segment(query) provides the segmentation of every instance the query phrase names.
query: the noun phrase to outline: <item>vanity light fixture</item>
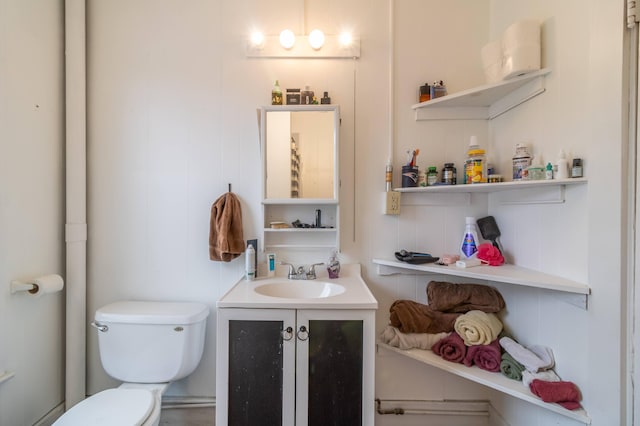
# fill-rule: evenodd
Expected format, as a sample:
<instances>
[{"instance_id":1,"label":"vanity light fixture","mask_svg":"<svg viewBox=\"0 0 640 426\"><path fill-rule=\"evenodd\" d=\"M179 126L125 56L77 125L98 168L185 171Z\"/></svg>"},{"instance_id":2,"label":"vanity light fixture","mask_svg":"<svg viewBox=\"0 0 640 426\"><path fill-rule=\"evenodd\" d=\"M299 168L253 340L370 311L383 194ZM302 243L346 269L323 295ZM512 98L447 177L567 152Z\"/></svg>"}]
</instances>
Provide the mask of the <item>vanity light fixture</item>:
<instances>
[{"instance_id":1,"label":"vanity light fixture","mask_svg":"<svg viewBox=\"0 0 640 426\"><path fill-rule=\"evenodd\" d=\"M321 30L317 29L313 29L315 30L311 31L308 37L308 41L310 46L315 50L322 48L325 42L325 36L324 34Z\"/></svg>"},{"instance_id":2,"label":"vanity light fixture","mask_svg":"<svg viewBox=\"0 0 640 426\"><path fill-rule=\"evenodd\" d=\"M279 41L281 46L285 49L290 49L294 46L296 39L296 37L292 31L288 29L284 29L286 30L282 30L279 36Z\"/></svg>"},{"instance_id":3,"label":"vanity light fixture","mask_svg":"<svg viewBox=\"0 0 640 426\"><path fill-rule=\"evenodd\" d=\"M349 58L355 59L360 57L360 41L356 39L349 33L343 33L339 35L325 35L320 29L314 29L308 36L302 35L295 35L291 30L285 29L278 35L264 35L260 33L251 33L246 46L246 57L279 58ZM304 42L298 42L301 38Z\"/></svg>"},{"instance_id":4,"label":"vanity light fixture","mask_svg":"<svg viewBox=\"0 0 640 426\"><path fill-rule=\"evenodd\" d=\"M257 49L261 49L264 47L265 43L265 37L263 33L259 31L256 31L251 34L250 39L250 43L253 48Z\"/></svg>"}]
</instances>

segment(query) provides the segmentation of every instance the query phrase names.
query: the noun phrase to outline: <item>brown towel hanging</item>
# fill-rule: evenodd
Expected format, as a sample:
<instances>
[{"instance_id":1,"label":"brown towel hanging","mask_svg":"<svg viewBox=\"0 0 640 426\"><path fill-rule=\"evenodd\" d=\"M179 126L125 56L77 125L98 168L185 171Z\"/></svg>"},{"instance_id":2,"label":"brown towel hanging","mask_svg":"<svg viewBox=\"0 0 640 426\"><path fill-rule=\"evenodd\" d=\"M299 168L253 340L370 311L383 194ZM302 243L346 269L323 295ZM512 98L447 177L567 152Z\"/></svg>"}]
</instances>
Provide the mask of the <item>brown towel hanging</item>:
<instances>
[{"instance_id":1,"label":"brown towel hanging","mask_svg":"<svg viewBox=\"0 0 640 426\"><path fill-rule=\"evenodd\" d=\"M237 197L232 192L228 192L216 199L211 208L209 247L210 260L229 262L242 254L245 249L243 233L241 206Z\"/></svg>"}]
</instances>

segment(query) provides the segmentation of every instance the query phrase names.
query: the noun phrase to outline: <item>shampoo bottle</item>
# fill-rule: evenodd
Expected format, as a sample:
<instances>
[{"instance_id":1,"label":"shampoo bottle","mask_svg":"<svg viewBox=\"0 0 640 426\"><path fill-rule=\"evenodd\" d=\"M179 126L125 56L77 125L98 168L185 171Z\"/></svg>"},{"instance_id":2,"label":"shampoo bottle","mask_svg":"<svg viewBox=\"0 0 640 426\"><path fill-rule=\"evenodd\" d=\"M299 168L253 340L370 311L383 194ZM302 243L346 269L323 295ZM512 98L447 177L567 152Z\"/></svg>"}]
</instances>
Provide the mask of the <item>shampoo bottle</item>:
<instances>
[{"instance_id":1,"label":"shampoo bottle","mask_svg":"<svg viewBox=\"0 0 640 426\"><path fill-rule=\"evenodd\" d=\"M462 260L469 259L477 259L477 251L478 241L477 231L475 223L476 222L474 217L466 217L465 222L466 222L464 234L461 244L460 248L461 258Z\"/></svg>"},{"instance_id":2,"label":"shampoo bottle","mask_svg":"<svg viewBox=\"0 0 640 426\"><path fill-rule=\"evenodd\" d=\"M251 281L255 279L256 274L255 265L256 254L255 250L251 244L248 244L245 253L245 267L246 275L245 277L247 281Z\"/></svg>"},{"instance_id":3,"label":"shampoo bottle","mask_svg":"<svg viewBox=\"0 0 640 426\"><path fill-rule=\"evenodd\" d=\"M566 179L569 177L568 164L564 150L560 150L559 157L556 164L557 170L555 173L555 179Z\"/></svg>"}]
</instances>

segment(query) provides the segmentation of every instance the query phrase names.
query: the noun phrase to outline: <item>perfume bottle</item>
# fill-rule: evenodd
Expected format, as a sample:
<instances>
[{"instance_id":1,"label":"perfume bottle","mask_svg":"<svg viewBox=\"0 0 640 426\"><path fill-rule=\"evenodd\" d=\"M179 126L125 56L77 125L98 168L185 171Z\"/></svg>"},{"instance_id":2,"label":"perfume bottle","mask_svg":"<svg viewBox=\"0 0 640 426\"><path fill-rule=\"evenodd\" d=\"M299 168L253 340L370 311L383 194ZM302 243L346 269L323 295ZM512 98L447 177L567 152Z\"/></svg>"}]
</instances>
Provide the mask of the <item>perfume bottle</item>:
<instances>
[{"instance_id":1,"label":"perfume bottle","mask_svg":"<svg viewBox=\"0 0 640 426\"><path fill-rule=\"evenodd\" d=\"M340 263L337 257L337 252L335 249L331 254L328 261L327 266L328 264L327 269L329 277L329 278L336 279L334 278L339 278L340 268Z\"/></svg>"}]
</instances>

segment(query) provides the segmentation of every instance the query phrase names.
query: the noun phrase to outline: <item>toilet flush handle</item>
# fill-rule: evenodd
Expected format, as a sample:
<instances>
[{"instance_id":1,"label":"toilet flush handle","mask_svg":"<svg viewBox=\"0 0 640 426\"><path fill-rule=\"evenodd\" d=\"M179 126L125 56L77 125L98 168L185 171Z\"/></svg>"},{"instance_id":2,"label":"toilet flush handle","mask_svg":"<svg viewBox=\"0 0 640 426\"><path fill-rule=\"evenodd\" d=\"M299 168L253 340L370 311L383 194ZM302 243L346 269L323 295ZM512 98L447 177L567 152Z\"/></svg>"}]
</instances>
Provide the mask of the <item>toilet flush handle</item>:
<instances>
[{"instance_id":1,"label":"toilet flush handle","mask_svg":"<svg viewBox=\"0 0 640 426\"><path fill-rule=\"evenodd\" d=\"M89 324L92 326L97 329L101 332L107 332L108 330L108 326L106 325L101 324L95 321L93 321Z\"/></svg>"}]
</instances>

